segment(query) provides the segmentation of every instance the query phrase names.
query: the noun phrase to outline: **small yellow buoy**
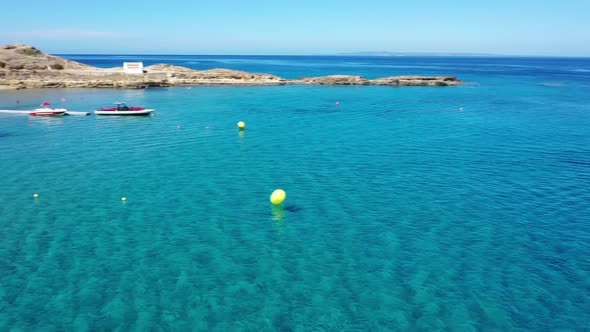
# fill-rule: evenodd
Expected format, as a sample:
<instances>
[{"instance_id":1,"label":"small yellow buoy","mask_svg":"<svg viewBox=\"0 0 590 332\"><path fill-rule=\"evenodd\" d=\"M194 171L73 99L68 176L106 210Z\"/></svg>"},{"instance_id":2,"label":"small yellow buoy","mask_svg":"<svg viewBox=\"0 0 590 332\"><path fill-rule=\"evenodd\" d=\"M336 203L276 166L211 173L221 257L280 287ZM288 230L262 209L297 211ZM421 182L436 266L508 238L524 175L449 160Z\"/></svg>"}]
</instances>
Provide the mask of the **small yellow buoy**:
<instances>
[{"instance_id":1,"label":"small yellow buoy","mask_svg":"<svg viewBox=\"0 0 590 332\"><path fill-rule=\"evenodd\" d=\"M38 198L39 196L36 192L33 196L34 198Z\"/></svg>"},{"instance_id":2,"label":"small yellow buoy","mask_svg":"<svg viewBox=\"0 0 590 332\"><path fill-rule=\"evenodd\" d=\"M240 130L246 129L245 128L245 122L241 121L239 121L237 125Z\"/></svg>"},{"instance_id":3,"label":"small yellow buoy","mask_svg":"<svg viewBox=\"0 0 590 332\"><path fill-rule=\"evenodd\" d=\"M122 197L121 200L121 201L125 202L126 201L126 197Z\"/></svg>"},{"instance_id":4,"label":"small yellow buoy","mask_svg":"<svg viewBox=\"0 0 590 332\"><path fill-rule=\"evenodd\" d=\"M270 201L271 203L276 205L280 204L284 201L286 197L286 193L285 191L281 189L274 190L270 197Z\"/></svg>"}]
</instances>

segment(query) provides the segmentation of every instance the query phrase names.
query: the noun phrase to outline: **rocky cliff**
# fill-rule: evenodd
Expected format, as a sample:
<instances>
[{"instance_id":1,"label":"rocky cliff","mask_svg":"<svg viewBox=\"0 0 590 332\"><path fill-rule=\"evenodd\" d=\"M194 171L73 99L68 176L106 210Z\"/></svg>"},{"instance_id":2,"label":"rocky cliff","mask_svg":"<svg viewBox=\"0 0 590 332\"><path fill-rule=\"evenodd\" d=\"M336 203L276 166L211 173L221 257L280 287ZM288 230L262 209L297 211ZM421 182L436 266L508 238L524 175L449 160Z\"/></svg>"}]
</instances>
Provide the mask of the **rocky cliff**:
<instances>
[{"instance_id":1,"label":"rocky cliff","mask_svg":"<svg viewBox=\"0 0 590 332\"><path fill-rule=\"evenodd\" d=\"M223 69L198 70L165 64L161 64L145 67L143 74L125 74L122 67L105 69L87 65L46 54L31 46L19 44L0 46L0 88L122 88L142 88L190 85L375 85L398 86L446 86L462 84L463 82L452 76L427 77L423 76L398 76L373 79L368 79L358 76L336 75L289 80L270 74L249 73L242 71Z\"/></svg>"}]
</instances>

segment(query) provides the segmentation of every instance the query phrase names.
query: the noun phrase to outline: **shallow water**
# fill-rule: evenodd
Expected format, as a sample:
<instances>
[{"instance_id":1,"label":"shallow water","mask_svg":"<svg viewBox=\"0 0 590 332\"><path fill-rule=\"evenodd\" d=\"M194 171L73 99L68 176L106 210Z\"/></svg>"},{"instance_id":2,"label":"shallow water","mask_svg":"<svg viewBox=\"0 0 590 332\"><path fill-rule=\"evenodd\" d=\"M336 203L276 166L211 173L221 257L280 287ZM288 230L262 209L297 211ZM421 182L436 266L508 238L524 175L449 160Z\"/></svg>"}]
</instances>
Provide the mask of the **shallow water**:
<instances>
[{"instance_id":1,"label":"shallow water","mask_svg":"<svg viewBox=\"0 0 590 332\"><path fill-rule=\"evenodd\" d=\"M146 330L255 331L478 330L590 330L590 98L587 73L570 71L588 65L588 61L543 63L536 74L522 74L519 59L514 59L514 72L486 73L487 60L470 65L466 86L440 88L340 87L314 86L165 88L145 90L31 90L0 92L0 108L26 109L46 100L74 111L89 111L117 100L158 109L154 116L133 118L88 116L41 119L0 114L0 235L0 330ZM288 196L282 207L271 207L268 197L275 188L283 188ZM379 59L374 64L382 77L389 73ZM246 121L246 131L237 131L236 122ZM456 62L437 59L445 66L456 66ZM291 72L294 77L305 67L299 66ZM253 64L245 57L243 70Z\"/></svg>"}]
</instances>

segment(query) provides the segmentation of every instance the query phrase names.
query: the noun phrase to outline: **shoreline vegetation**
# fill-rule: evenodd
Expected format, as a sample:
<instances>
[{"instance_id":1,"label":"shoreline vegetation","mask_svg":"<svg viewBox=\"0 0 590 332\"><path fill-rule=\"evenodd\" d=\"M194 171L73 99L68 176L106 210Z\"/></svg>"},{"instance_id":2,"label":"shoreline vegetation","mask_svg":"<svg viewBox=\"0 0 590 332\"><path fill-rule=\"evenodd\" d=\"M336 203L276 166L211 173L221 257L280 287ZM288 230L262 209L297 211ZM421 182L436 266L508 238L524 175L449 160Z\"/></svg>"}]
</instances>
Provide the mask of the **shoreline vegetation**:
<instances>
[{"instance_id":1,"label":"shoreline vegetation","mask_svg":"<svg viewBox=\"0 0 590 332\"><path fill-rule=\"evenodd\" d=\"M21 44L0 45L0 89L53 88L113 88L142 89L156 87L185 86L210 86L221 85L232 86L309 85L370 85L393 86L452 86L464 83L454 76L395 76L372 79L367 79L361 76L343 75L335 75L316 77L307 77L295 79L285 79L271 74L257 73L250 73L243 71L217 68L208 70L196 70L184 67L165 64L158 64L145 67L142 74L134 74L124 73L122 67L108 68L99 68L44 53L32 46Z\"/></svg>"}]
</instances>

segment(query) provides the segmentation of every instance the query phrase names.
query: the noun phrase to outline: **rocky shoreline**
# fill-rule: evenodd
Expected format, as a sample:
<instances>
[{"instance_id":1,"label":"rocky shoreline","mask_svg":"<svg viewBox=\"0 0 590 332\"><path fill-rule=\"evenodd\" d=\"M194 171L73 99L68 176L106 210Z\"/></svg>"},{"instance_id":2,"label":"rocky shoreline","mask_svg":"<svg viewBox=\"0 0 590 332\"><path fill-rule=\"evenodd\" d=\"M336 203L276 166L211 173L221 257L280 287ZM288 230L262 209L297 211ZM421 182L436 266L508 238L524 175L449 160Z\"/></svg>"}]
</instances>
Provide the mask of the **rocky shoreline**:
<instances>
[{"instance_id":1,"label":"rocky shoreline","mask_svg":"<svg viewBox=\"0 0 590 332\"><path fill-rule=\"evenodd\" d=\"M43 53L31 46L19 44L0 46L0 88L9 89L42 88L119 88L142 89L156 87L212 85L235 85L258 86L281 85L371 85L394 86L450 86L462 84L462 81L453 76L396 76L373 79L367 79L361 76L339 75L295 79L291 80L268 74L252 73L226 69L194 70L189 68L164 64L160 64L144 67L144 74L125 74L122 67L104 69L90 66Z\"/></svg>"}]
</instances>

